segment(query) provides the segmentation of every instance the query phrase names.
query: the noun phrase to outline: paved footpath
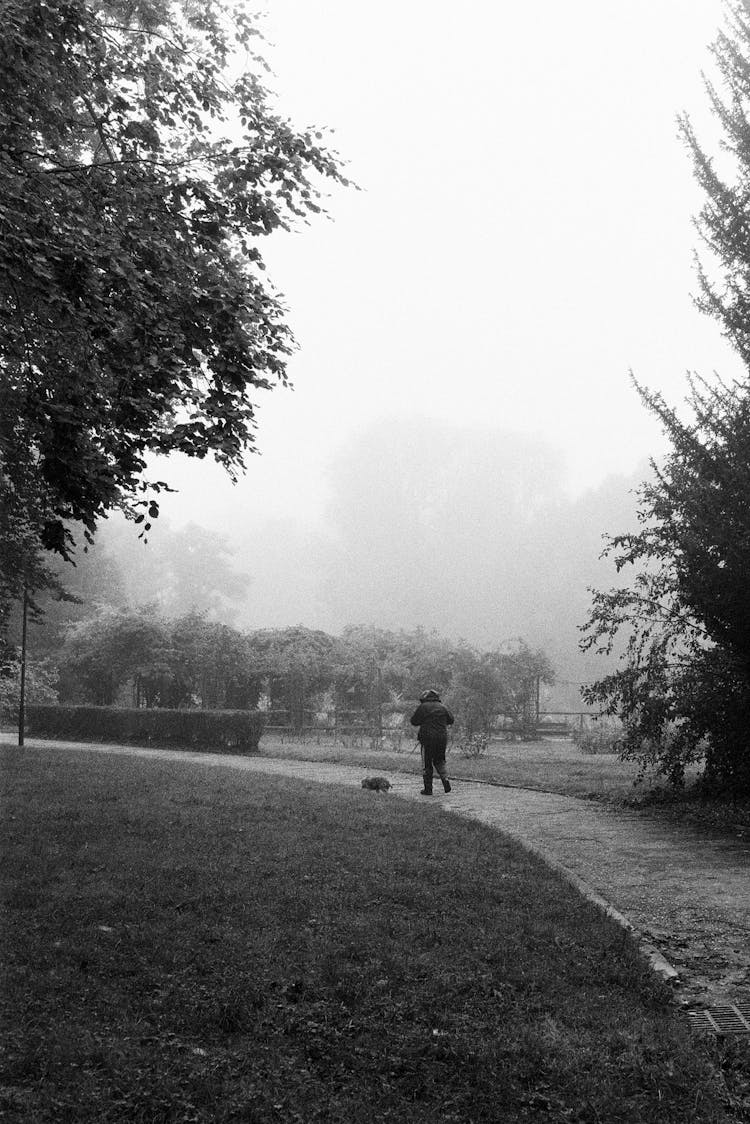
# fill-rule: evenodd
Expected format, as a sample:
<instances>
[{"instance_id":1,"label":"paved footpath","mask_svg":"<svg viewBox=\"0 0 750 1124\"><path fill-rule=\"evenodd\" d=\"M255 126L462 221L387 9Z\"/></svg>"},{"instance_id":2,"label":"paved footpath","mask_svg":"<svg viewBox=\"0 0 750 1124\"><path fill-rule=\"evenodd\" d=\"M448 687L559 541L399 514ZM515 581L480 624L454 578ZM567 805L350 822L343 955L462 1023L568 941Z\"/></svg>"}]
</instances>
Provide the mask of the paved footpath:
<instances>
[{"instance_id":1,"label":"paved footpath","mask_svg":"<svg viewBox=\"0 0 750 1124\"><path fill-rule=\"evenodd\" d=\"M449 796L437 792L431 801L445 811L474 819L507 833L560 869L581 891L611 912L622 923L629 923L655 968L674 981L676 995L690 1004L750 1001L750 840L714 840L675 825L589 801L548 793L458 780ZM366 772L363 767L291 760L29 740L27 744L36 748L63 748L171 759L181 758L213 766L285 776L306 782L360 787ZM372 792L372 799L397 798L426 802L419 794L420 775L390 773L392 788L388 798Z\"/></svg>"}]
</instances>

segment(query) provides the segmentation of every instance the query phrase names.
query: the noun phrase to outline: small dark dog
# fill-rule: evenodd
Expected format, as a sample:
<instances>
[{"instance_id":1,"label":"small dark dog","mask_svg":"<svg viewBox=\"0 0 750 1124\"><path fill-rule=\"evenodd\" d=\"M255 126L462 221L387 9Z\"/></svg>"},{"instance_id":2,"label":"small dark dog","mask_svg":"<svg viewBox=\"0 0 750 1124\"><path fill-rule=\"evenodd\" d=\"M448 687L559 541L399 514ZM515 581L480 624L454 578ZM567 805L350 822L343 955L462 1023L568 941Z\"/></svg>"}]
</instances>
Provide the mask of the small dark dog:
<instances>
[{"instance_id":1,"label":"small dark dog","mask_svg":"<svg viewBox=\"0 0 750 1124\"><path fill-rule=\"evenodd\" d=\"M390 782L384 777L376 776L378 777L367 777L361 782L361 786L366 789L369 789L380 792L386 792L392 787Z\"/></svg>"}]
</instances>

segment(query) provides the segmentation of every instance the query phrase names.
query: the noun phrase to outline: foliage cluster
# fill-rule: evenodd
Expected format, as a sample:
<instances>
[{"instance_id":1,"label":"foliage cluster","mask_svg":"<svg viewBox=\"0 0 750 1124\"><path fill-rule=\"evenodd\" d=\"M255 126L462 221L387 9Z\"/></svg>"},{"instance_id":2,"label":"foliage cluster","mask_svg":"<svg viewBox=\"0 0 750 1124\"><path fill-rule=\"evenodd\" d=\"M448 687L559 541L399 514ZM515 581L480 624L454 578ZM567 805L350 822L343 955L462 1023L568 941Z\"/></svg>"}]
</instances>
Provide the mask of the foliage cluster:
<instances>
[{"instance_id":1,"label":"foliage cluster","mask_svg":"<svg viewBox=\"0 0 750 1124\"><path fill-rule=\"evenodd\" d=\"M28 731L32 736L72 740L91 740L200 749L233 749L239 752L257 752L263 725L263 717L258 711L182 710L160 709L33 705L27 708Z\"/></svg>"},{"instance_id":2,"label":"foliage cluster","mask_svg":"<svg viewBox=\"0 0 750 1124\"><path fill-rule=\"evenodd\" d=\"M622 722L616 718L601 716L593 724L582 727L574 727L571 732L571 739L573 743L581 752L594 755L601 754L612 754L622 752L624 729Z\"/></svg>"},{"instance_id":3,"label":"foliage cluster","mask_svg":"<svg viewBox=\"0 0 750 1124\"><path fill-rule=\"evenodd\" d=\"M458 667L450 686L450 699L461 719L461 726L469 745L476 735L487 735L493 728L497 715L503 715L511 720L514 730L523 737L531 737L536 729L538 690L540 683L551 684L554 680L554 673L549 660L543 651L533 649L519 641L512 651L500 650L478 653L475 658Z\"/></svg>"},{"instance_id":4,"label":"foliage cluster","mask_svg":"<svg viewBox=\"0 0 750 1124\"><path fill-rule=\"evenodd\" d=\"M2 927L7 1022L3 1055L3 1107L7 1121L194 1121L199 1124L235 1121L424 1124L535 1120L656 1124L719 1124L726 1119L717 1072L720 1050L695 1037L626 934L507 837L477 824L378 799L358 788L347 792L182 763L28 751L22 763L5 754L6 812L1 821L3 910L14 922Z\"/></svg>"},{"instance_id":5,"label":"foliage cluster","mask_svg":"<svg viewBox=\"0 0 750 1124\"><path fill-rule=\"evenodd\" d=\"M256 49L259 31L244 5L204 0L2 0L0 47L0 502L2 539L12 546L13 564L0 552L0 597L19 566L32 589L45 585L40 546L68 555L73 521L82 524L88 537L107 510L124 505L145 530L156 515L163 482L143 480L148 455L177 451L199 459L211 453L233 474L253 445L258 392L287 381L286 363L293 346L281 299L265 279L259 240L321 211L320 183L345 182L320 133L296 129L275 113L260 78L266 68Z\"/></svg>"},{"instance_id":6,"label":"foliage cluster","mask_svg":"<svg viewBox=\"0 0 750 1124\"><path fill-rule=\"evenodd\" d=\"M191 707L241 709L255 706L260 692L260 680L249 669L246 639L234 629L193 614L171 621L147 610L134 611L106 609L73 625L59 654L61 700L87 702L102 706L114 705L127 687L134 707Z\"/></svg>"},{"instance_id":7,"label":"foliage cluster","mask_svg":"<svg viewBox=\"0 0 750 1124\"><path fill-rule=\"evenodd\" d=\"M487 732L483 731L471 734L464 734L460 744L460 751L463 757L469 759L482 757L487 752L490 742L490 737Z\"/></svg>"},{"instance_id":8,"label":"foliage cluster","mask_svg":"<svg viewBox=\"0 0 750 1124\"><path fill-rule=\"evenodd\" d=\"M673 446L663 466L654 467L655 479L641 488L640 532L614 537L609 544L619 570L631 566L638 570L630 586L595 593L584 644L609 654L618 633L628 633L622 666L584 691L585 699L624 719L624 753L647 766L654 765L672 783L681 785L687 765L704 761L706 782L738 793L750 791L750 756L747 733L750 721L750 604L746 574L750 558L750 404L747 387L716 387L694 381L690 402L695 420L684 424L658 396L641 394L664 424Z\"/></svg>"},{"instance_id":9,"label":"foliage cluster","mask_svg":"<svg viewBox=\"0 0 750 1124\"><path fill-rule=\"evenodd\" d=\"M750 583L750 382L746 375L732 383L693 377L689 381L687 422L659 396L635 384L645 405L660 421L672 447L662 466L653 465L654 479L640 488L639 532L613 537L608 545L619 571L632 567L636 574L629 586L595 594L583 644L591 649L610 653L618 633L627 639L621 668L584 691L585 699L623 717L625 724L624 752L646 766L653 764L673 783L681 784L688 764L704 761L706 782L737 794L750 792ZM725 93L709 87L713 107L724 134L724 176L701 148L687 119L682 122L683 135L693 156L696 175L707 197L698 222L713 263L700 271L701 307L717 320L748 371L750 367L750 247L747 218L750 189L750 13L745 2L727 3L728 23L713 49Z\"/></svg>"},{"instance_id":10,"label":"foliage cluster","mask_svg":"<svg viewBox=\"0 0 750 1124\"><path fill-rule=\"evenodd\" d=\"M339 636L301 627L243 632L194 613L171 619L149 610L104 609L73 624L55 657L60 669L60 701L105 706L127 701L137 707L253 708L260 704L276 713L279 722L300 728L316 716L323 721L334 709L340 714L359 714L370 723L377 712L387 727L392 714L397 722L425 688L435 687L457 711L466 736L489 731L498 715L504 715L521 726L528 721L536 701L537 678L549 683L554 676L547 656L520 643L513 652L482 652L420 629L410 632L361 627L349 627Z\"/></svg>"},{"instance_id":11,"label":"foliage cluster","mask_svg":"<svg viewBox=\"0 0 750 1124\"><path fill-rule=\"evenodd\" d=\"M58 699L57 682L58 674L57 669L49 660L27 661L25 683L25 702L42 705L56 703ZM20 699L20 664L15 660L4 665L0 671L0 724L13 722L18 718Z\"/></svg>"}]
</instances>

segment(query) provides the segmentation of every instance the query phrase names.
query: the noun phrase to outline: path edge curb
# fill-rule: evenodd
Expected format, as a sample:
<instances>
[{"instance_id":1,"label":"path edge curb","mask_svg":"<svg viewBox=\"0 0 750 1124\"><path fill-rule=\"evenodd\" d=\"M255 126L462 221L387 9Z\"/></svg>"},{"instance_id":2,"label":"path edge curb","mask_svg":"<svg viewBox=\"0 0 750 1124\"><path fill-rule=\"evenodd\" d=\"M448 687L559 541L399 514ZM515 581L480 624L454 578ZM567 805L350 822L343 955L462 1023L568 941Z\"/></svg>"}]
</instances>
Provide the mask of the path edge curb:
<instances>
[{"instance_id":1,"label":"path edge curb","mask_svg":"<svg viewBox=\"0 0 750 1124\"><path fill-rule=\"evenodd\" d=\"M681 982L679 974L658 949L645 939L644 934L635 928L631 921L579 876L540 847L504 828L492 828L505 834L559 875L584 897L635 939L639 951L654 972L666 983L678 988ZM40 739L48 742L51 747L76 749L147 757L168 754L174 751L160 747L123 746L117 744L65 743L61 744L55 739ZM180 750L182 757L210 764L224 764L242 759L244 755L203 753L189 750ZM449 804L440 804L443 810L472 818ZM247 758L256 762L264 760L262 756L252 754ZM523 788L515 785L497 785L503 788ZM272 774L277 771L272 768L268 771ZM395 794L397 798L410 798ZM227 757L229 762L220 759ZM332 783L319 781L313 783Z\"/></svg>"},{"instance_id":2,"label":"path edge curb","mask_svg":"<svg viewBox=\"0 0 750 1124\"><path fill-rule=\"evenodd\" d=\"M560 863L541 848L515 835L511 832L504 831L527 851L538 858L575 888L582 896L633 937L641 954L646 960L652 970L666 983L674 987L679 987L682 982L679 973L653 944L646 940L642 932L635 927L629 919L569 868Z\"/></svg>"},{"instance_id":3,"label":"path edge curb","mask_svg":"<svg viewBox=\"0 0 750 1124\"><path fill-rule=\"evenodd\" d=\"M638 930L631 921L576 873L561 863L542 848L530 842L507 828L506 827L494 829L501 831L520 845L524 850L533 855L558 874L566 881L586 900L595 906L621 928L632 936L636 943L638 950L653 972L674 989L679 988L682 981L679 973L655 945L646 939L642 931ZM444 811L453 812L459 815L467 815L446 804L441 806Z\"/></svg>"}]
</instances>

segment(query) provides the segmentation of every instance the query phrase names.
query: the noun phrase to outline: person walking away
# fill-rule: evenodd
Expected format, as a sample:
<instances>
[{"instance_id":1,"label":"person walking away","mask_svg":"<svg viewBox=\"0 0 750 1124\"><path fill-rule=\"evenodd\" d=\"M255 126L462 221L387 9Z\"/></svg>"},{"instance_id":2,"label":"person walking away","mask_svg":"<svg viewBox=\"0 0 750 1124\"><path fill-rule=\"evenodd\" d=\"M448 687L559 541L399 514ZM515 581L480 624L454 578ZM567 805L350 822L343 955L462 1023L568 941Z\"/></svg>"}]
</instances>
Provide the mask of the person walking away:
<instances>
[{"instance_id":1,"label":"person walking away","mask_svg":"<svg viewBox=\"0 0 750 1124\"><path fill-rule=\"evenodd\" d=\"M446 769L447 727L454 723L454 717L448 707L443 704L437 691L430 689L420 694L419 705L410 719L411 724L419 727L418 738L421 748L424 786L420 795L431 796L433 783L433 769L439 774L445 793L452 791Z\"/></svg>"}]
</instances>

